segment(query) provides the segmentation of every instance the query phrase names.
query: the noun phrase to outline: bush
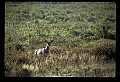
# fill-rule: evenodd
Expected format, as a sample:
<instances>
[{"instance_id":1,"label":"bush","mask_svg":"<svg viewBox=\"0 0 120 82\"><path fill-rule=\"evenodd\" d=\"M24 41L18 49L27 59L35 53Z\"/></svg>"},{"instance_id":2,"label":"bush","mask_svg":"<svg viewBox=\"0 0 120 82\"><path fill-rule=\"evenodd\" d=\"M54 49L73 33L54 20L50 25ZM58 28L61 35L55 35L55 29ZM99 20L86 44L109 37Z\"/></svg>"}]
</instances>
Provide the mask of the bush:
<instances>
[{"instance_id":1,"label":"bush","mask_svg":"<svg viewBox=\"0 0 120 82\"><path fill-rule=\"evenodd\" d=\"M114 41L110 40L112 41L108 40L109 41L105 40L107 41L103 40L102 43L100 40L101 43L96 42L96 45L91 53L98 56L103 56L101 55L106 56L106 60L105 58L106 61L115 60L116 58L116 42L113 40ZM103 42L104 41L106 42Z\"/></svg>"}]
</instances>

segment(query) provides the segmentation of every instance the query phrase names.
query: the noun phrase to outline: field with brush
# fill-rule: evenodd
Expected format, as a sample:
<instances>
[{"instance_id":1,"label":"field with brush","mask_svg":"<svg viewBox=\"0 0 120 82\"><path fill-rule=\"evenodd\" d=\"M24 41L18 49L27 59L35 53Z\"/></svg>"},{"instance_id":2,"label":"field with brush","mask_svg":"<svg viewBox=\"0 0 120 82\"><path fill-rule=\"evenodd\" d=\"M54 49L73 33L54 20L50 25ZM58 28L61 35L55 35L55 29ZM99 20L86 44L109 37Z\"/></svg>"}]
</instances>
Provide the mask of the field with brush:
<instances>
[{"instance_id":1,"label":"field with brush","mask_svg":"<svg viewBox=\"0 0 120 82\"><path fill-rule=\"evenodd\" d=\"M5 2L5 29L4 60L4 66L5 70L4 73L6 77L115 77L116 75L116 4L111 2L56 2ZM35 49L44 48L46 45L45 40L49 41L53 39L53 41L49 49L49 54L47 57L39 56L34 54Z\"/></svg>"}]
</instances>

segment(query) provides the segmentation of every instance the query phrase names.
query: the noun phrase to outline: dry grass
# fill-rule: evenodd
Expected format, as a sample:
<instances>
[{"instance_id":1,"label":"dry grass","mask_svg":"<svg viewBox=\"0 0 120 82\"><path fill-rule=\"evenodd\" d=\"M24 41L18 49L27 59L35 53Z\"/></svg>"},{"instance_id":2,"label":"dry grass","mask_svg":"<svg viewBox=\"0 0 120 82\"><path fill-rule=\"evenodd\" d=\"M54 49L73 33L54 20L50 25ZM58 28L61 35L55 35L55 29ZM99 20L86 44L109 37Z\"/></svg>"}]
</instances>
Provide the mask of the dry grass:
<instances>
[{"instance_id":1,"label":"dry grass","mask_svg":"<svg viewBox=\"0 0 120 82\"><path fill-rule=\"evenodd\" d=\"M105 55L100 55L99 57L90 53L91 51L96 50L94 49L96 48L70 48L72 49L65 47L51 46L50 53L50 55L49 56L45 58L46 57L38 57L33 54L33 50L31 51L29 50L25 52L21 52L11 53L5 54L5 76L12 77L115 77L115 61L109 62L105 61L106 57ZM107 49L106 47L105 49ZM96 49L97 50L97 47Z\"/></svg>"}]
</instances>

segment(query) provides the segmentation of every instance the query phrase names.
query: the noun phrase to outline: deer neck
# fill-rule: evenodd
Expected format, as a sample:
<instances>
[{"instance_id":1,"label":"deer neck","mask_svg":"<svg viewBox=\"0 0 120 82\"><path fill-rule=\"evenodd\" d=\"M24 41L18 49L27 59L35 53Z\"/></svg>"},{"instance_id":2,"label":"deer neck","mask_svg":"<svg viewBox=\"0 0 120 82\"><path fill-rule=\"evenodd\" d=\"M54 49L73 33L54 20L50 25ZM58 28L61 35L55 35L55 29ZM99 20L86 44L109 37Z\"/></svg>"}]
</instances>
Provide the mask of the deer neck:
<instances>
[{"instance_id":1,"label":"deer neck","mask_svg":"<svg viewBox=\"0 0 120 82\"><path fill-rule=\"evenodd\" d=\"M47 51L49 49L49 45L47 44L45 48Z\"/></svg>"}]
</instances>

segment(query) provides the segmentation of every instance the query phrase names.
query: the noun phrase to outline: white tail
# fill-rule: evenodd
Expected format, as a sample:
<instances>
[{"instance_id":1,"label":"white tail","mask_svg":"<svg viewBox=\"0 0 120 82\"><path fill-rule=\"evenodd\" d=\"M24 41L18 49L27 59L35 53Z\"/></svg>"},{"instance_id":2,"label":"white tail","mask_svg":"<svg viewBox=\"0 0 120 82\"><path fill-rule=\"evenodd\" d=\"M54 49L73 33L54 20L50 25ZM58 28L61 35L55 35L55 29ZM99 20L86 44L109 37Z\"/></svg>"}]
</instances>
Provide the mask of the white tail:
<instances>
[{"instance_id":1,"label":"white tail","mask_svg":"<svg viewBox=\"0 0 120 82\"><path fill-rule=\"evenodd\" d=\"M52 42L54 41L52 40L49 42L45 40L46 44L46 47L41 49L36 49L35 51L35 55L39 56L43 56L47 57L49 54L49 47L50 47Z\"/></svg>"}]
</instances>

